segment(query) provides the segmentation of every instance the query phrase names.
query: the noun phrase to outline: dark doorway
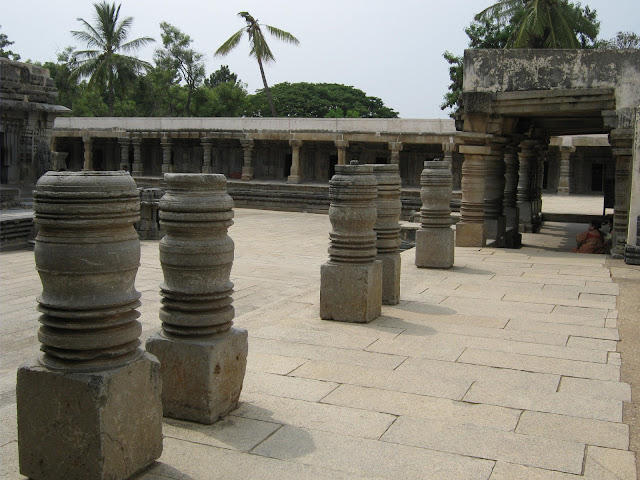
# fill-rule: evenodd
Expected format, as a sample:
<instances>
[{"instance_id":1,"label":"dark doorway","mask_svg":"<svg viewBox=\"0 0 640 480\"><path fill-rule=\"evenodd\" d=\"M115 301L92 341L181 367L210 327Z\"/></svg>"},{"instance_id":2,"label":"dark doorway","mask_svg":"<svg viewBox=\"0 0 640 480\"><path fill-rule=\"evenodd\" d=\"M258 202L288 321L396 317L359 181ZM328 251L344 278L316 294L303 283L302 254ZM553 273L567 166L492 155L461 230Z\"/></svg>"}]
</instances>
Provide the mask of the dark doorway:
<instances>
[{"instance_id":1,"label":"dark doorway","mask_svg":"<svg viewBox=\"0 0 640 480\"><path fill-rule=\"evenodd\" d=\"M543 189L547 189L548 187L548 180L549 166L549 162L545 161L544 163L543 161Z\"/></svg>"},{"instance_id":2,"label":"dark doorway","mask_svg":"<svg viewBox=\"0 0 640 480\"><path fill-rule=\"evenodd\" d=\"M603 164L597 163L591 163L591 190L594 192L603 192Z\"/></svg>"},{"instance_id":3,"label":"dark doorway","mask_svg":"<svg viewBox=\"0 0 640 480\"><path fill-rule=\"evenodd\" d=\"M378 164L387 164L388 162L387 158L385 157L376 157L375 163Z\"/></svg>"},{"instance_id":4,"label":"dark doorway","mask_svg":"<svg viewBox=\"0 0 640 480\"><path fill-rule=\"evenodd\" d=\"M329 158L329 169L328 174L330 180L335 174L335 166L337 165L338 161L338 156L336 155L330 155Z\"/></svg>"},{"instance_id":5,"label":"dark doorway","mask_svg":"<svg viewBox=\"0 0 640 480\"><path fill-rule=\"evenodd\" d=\"M283 172L285 180L286 179L291 175L292 159L292 154L286 154L285 157L284 168Z\"/></svg>"}]
</instances>

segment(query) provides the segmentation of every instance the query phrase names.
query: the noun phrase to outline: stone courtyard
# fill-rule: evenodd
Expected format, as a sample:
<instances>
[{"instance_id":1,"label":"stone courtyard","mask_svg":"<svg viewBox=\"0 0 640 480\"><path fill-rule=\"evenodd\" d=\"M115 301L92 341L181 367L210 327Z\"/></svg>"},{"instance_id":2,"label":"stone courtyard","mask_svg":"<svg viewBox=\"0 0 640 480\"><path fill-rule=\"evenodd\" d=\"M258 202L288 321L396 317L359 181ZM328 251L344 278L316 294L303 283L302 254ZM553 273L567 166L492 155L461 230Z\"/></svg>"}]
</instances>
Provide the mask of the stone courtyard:
<instances>
[{"instance_id":1,"label":"stone courtyard","mask_svg":"<svg viewBox=\"0 0 640 480\"><path fill-rule=\"evenodd\" d=\"M234 283L235 325L249 331L249 356L240 407L215 425L208 426L164 418L164 454L139 479L276 478L402 478L514 480L525 479L636 479L634 416L630 415L632 378L624 377L627 350L632 361L638 348L620 333L624 323L638 316L618 309L636 296L640 269L601 255L579 255L568 253L583 225L546 222L539 234L523 234L523 249L456 248L454 266L447 270L415 268L413 248L402 253L401 302L395 306L383 306L381 316L367 325L324 321L319 318L320 266L326 261L330 223L326 215L235 209L235 224L228 230L236 245L231 279ZM25 478L18 474L15 390L17 369L23 362L38 355L36 296L42 291L31 251L3 252L0 258L0 358L0 478ZM159 285L162 281L157 241L142 241L142 260L135 284L142 295L143 342L161 327ZM631 281L623 303L617 276Z\"/></svg>"}]
</instances>

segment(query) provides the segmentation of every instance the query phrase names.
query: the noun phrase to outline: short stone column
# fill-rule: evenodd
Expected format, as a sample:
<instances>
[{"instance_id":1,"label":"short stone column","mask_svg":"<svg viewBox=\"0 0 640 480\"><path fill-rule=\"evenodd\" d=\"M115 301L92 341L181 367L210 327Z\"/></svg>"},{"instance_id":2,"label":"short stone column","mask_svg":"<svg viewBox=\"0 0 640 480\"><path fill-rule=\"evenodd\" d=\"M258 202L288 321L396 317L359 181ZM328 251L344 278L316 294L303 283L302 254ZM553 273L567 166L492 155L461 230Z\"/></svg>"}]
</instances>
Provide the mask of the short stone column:
<instances>
[{"instance_id":1,"label":"short stone column","mask_svg":"<svg viewBox=\"0 0 640 480\"><path fill-rule=\"evenodd\" d=\"M421 174L421 193L422 207L420 211L421 227L416 233L415 258L416 267L427 268L451 268L454 263L454 232L451 226L451 214L452 182L451 163L447 160L442 161L425 161L423 170Z\"/></svg>"},{"instance_id":2,"label":"short stone column","mask_svg":"<svg viewBox=\"0 0 640 480\"><path fill-rule=\"evenodd\" d=\"M534 228L533 193L532 188L536 158L534 148L537 143L535 140L524 140L519 145L521 150L518 155L519 165L519 174L517 190L517 205L520 224L519 231L532 232Z\"/></svg>"},{"instance_id":3,"label":"short stone column","mask_svg":"<svg viewBox=\"0 0 640 480\"><path fill-rule=\"evenodd\" d=\"M391 153L390 158L390 163L392 164L399 165L400 163L400 151L402 151L403 147L403 143L401 142L389 142L388 147Z\"/></svg>"},{"instance_id":4,"label":"short stone column","mask_svg":"<svg viewBox=\"0 0 640 480\"><path fill-rule=\"evenodd\" d=\"M503 202L505 221L505 247L510 248L520 248L522 235L519 232L519 218L517 204L517 196L518 174L519 163L518 158L518 147L515 143L505 146L504 158L505 166L505 177L504 198Z\"/></svg>"},{"instance_id":5,"label":"short stone column","mask_svg":"<svg viewBox=\"0 0 640 480\"><path fill-rule=\"evenodd\" d=\"M377 182L378 195L376 200L377 212L377 219L374 228L376 235L377 258L382 264L382 304L387 305L397 305L400 300L400 288L401 260L399 250L401 242L399 221L402 207L401 196L401 182L398 164L374 164L372 169Z\"/></svg>"},{"instance_id":6,"label":"short stone column","mask_svg":"<svg viewBox=\"0 0 640 480\"><path fill-rule=\"evenodd\" d=\"M162 173L171 173L173 169L172 160L172 145L171 140L168 136L164 136L161 138L162 158L162 164L161 169Z\"/></svg>"},{"instance_id":7,"label":"short stone column","mask_svg":"<svg viewBox=\"0 0 640 480\"><path fill-rule=\"evenodd\" d=\"M321 319L365 323L369 322L381 315L382 293L382 263L376 259L376 235L374 228L377 218L376 200L377 196L377 184L372 165L358 165L353 162L349 165L337 165L335 174L329 182L331 202L329 210L329 216L332 226L330 236L329 261L321 266L320 315Z\"/></svg>"},{"instance_id":8,"label":"short stone column","mask_svg":"<svg viewBox=\"0 0 640 480\"><path fill-rule=\"evenodd\" d=\"M300 148L302 144L302 141L298 139L292 139L288 141L292 149L292 162L290 174L286 182L295 184L300 183L301 179L300 152Z\"/></svg>"},{"instance_id":9,"label":"short stone column","mask_svg":"<svg viewBox=\"0 0 640 480\"><path fill-rule=\"evenodd\" d=\"M615 163L615 191L614 212L613 235L611 253L611 257L615 259L623 259L628 234L629 216L631 192L631 184L633 156L633 129L621 129L612 131L609 137L609 142L612 148L612 152Z\"/></svg>"},{"instance_id":10,"label":"short stone column","mask_svg":"<svg viewBox=\"0 0 640 480\"><path fill-rule=\"evenodd\" d=\"M243 162L241 180L252 180L253 176L252 155L254 147L254 139L241 139L240 142L242 146L243 150Z\"/></svg>"},{"instance_id":11,"label":"short stone column","mask_svg":"<svg viewBox=\"0 0 640 480\"><path fill-rule=\"evenodd\" d=\"M131 172L131 167L129 159L130 148L129 147L130 143L128 138L119 138L118 141L120 145L120 152L121 156L120 165L120 170Z\"/></svg>"},{"instance_id":12,"label":"short stone column","mask_svg":"<svg viewBox=\"0 0 640 480\"><path fill-rule=\"evenodd\" d=\"M41 177L34 193L35 222L38 228L35 249L35 263L43 285L43 292L38 298L41 325L38 336L44 355L19 367L16 388L20 474L37 479L81 478L104 479L125 479L151 464L162 453L162 418L160 366L156 358L140 349L139 295L134 285L140 258L140 243L133 225L139 218L139 198L135 183L127 172L88 172L50 172Z\"/></svg>"},{"instance_id":13,"label":"short stone column","mask_svg":"<svg viewBox=\"0 0 640 480\"><path fill-rule=\"evenodd\" d=\"M140 137L134 137L132 140L133 150L133 154L132 175L137 176L141 176L144 174L143 167L141 148L142 140Z\"/></svg>"},{"instance_id":14,"label":"short stone column","mask_svg":"<svg viewBox=\"0 0 640 480\"><path fill-rule=\"evenodd\" d=\"M346 140L335 140L334 143L337 149L338 153L338 161L337 165L347 165L347 150L349 146L349 142Z\"/></svg>"},{"instance_id":15,"label":"short stone column","mask_svg":"<svg viewBox=\"0 0 640 480\"><path fill-rule=\"evenodd\" d=\"M233 201L227 192L225 176L218 174L166 174L164 178L167 190L160 202L160 223L166 233L160 243L160 261L164 275L164 282L161 286L162 306L160 312L162 330L148 339L146 349L160 359L162 380L162 402L165 416L207 424L212 423L236 408L241 391L245 373L248 348L246 330L233 328L234 309L232 305L233 286L230 276L234 255L234 243L226 232L233 223Z\"/></svg>"},{"instance_id":16,"label":"short stone column","mask_svg":"<svg viewBox=\"0 0 640 480\"><path fill-rule=\"evenodd\" d=\"M205 174L214 173L212 166L212 142L208 139L204 138L200 141L203 149L203 159L202 163L201 172Z\"/></svg>"},{"instance_id":17,"label":"short stone column","mask_svg":"<svg viewBox=\"0 0 640 480\"><path fill-rule=\"evenodd\" d=\"M456 227L456 245L462 247L484 247L486 243L486 231L484 219L484 202L486 174L485 156L490 154L491 147L483 145L460 145L460 153L464 154L464 161L462 167L462 183L461 218Z\"/></svg>"},{"instance_id":18,"label":"short stone column","mask_svg":"<svg viewBox=\"0 0 640 480\"><path fill-rule=\"evenodd\" d=\"M141 240L157 240L162 238L164 234L160 227L159 218L159 202L165 191L159 188L140 188L140 220L137 225L137 230Z\"/></svg>"},{"instance_id":19,"label":"short stone column","mask_svg":"<svg viewBox=\"0 0 640 480\"><path fill-rule=\"evenodd\" d=\"M82 169L88 171L94 170L93 163L92 138L89 136L83 136L84 154L83 166Z\"/></svg>"},{"instance_id":20,"label":"short stone column","mask_svg":"<svg viewBox=\"0 0 640 480\"><path fill-rule=\"evenodd\" d=\"M570 162L571 154L575 152L576 148L570 145L562 145L560 148L560 162L557 195L569 195L570 191L570 185L569 181L570 173Z\"/></svg>"}]
</instances>

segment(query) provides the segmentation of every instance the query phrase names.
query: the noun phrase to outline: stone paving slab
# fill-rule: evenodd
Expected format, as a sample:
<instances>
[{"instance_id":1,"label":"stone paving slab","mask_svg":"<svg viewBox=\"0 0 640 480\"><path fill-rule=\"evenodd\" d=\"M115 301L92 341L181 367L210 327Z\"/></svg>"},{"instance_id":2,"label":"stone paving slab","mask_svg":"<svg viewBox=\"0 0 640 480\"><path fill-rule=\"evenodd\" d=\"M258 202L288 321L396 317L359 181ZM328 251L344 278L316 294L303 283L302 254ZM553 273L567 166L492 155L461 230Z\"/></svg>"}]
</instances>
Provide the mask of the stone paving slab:
<instances>
[{"instance_id":1,"label":"stone paving slab","mask_svg":"<svg viewBox=\"0 0 640 480\"><path fill-rule=\"evenodd\" d=\"M236 326L249 330L248 368L240 408L218 424L207 426L166 419L163 457L137 479L273 479L364 478L522 480L635 479L635 455L628 450L628 427L622 421L622 405L631 399L630 385L618 381L621 359L616 350L618 340L616 298L619 292L601 255L576 255L558 250L571 229L552 223L542 235L523 234L525 246L516 251L487 248L457 248L455 266L448 270L416 269L413 250L402 252L401 303L382 307L383 315L366 326L319 320L319 268L327 259L329 218L321 215L237 209L230 233L237 247L231 278L235 285ZM15 407L15 375L19 364L38 355L36 298L41 288L30 251L13 251L0 253L0 479L18 479ZM136 287L142 294L143 340L160 327L158 287L162 280L157 241L144 241Z\"/></svg>"}]
</instances>

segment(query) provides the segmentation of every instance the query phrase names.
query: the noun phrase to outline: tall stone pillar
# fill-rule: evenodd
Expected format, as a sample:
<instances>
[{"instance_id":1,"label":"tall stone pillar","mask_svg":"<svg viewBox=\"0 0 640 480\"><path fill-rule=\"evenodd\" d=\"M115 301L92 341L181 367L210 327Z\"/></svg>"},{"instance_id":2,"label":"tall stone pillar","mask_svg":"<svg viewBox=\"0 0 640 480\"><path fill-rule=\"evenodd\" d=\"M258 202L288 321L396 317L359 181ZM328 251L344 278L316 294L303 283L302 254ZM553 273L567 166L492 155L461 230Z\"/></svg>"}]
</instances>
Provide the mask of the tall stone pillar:
<instances>
[{"instance_id":1,"label":"tall stone pillar","mask_svg":"<svg viewBox=\"0 0 640 480\"><path fill-rule=\"evenodd\" d=\"M513 143L506 146L504 151L505 175L504 202L503 202L505 221L505 247L510 248L520 248L522 236L519 232L519 212L517 206L517 195L519 160L518 159L518 145Z\"/></svg>"},{"instance_id":2,"label":"tall stone pillar","mask_svg":"<svg viewBox=\"0 0 640 480\"><path fill-rule=\"evenodd\" d=\"M172 158L172 148L171 139L166 135L161 138L162 156L162 165L161 169L162 173L170 173L173 171Z\"/></svg>"},{"instance_id":3,"label":"tall stone pillar","mask_svg":"<svg viewBox=\"0 0 640 480\"><path fill-rule=\"evenodd\" d=\"M49 172L39 179L34 194L35 223L38 227L35 249L35 263L43 285L43 292L38 298L41 325L38 336L44 355L19 367L16 390L20 473L30 478L45 479L70 478L125 479L151 464L162 453L162 418L160 366L156 358L140 349L139 295L134 285L140 258L140 244L133 223L139 220L139 196L134 180L125 172L88 172Z\"/></svg>"},{"instance_id":4,"label":"tall stone pillar","mask_svg":"<svg viewBox=\"0 0 640 480\"><path fill-rule=\"evenodd\" d=\"M399 165L400 163L400 151L402 151L403 147L403 143L401 142L389 142L388 147L391 152L390 159L390 163L393 164Z\"/></svg>"},{"instance_id":5,"label":"tall stone pillar","mask_svg":"<svg viewBox=\"0 0 640 480\"><path fill-rule=\"evenodd\" d=\"M202 174L207 174L214 173L212 166L212 142L208 139L203 137L201 140L201 144L203 149L203 160L201 170Z\"/></svg>"},{"instance_id":6,"label":"tall stone pillar","mask_svg":"<svg viewBox=\"0 0 640 480\"><path fill-rule=\"evenodd\" d=\"M83 170L90 171L94 169L93 161L92 140L91 136L83 136L84 152Z\"/></svg>"},{"instance_id":7,"label":"tall stone pillar","mask_svg":"<svg viewBox=\"0 0 640 480\"><path fill-rule=\"evenodd\" d=\"M372 169L377 182L378 195L376 200L377 212L377 219L374 228L376 235L377 258L382 264L382 303L386 305L397 305L400 300L400 286L401 262L399 247L401 242L399 221L402 207L401 198L401 182L398 164L374 164Z\"/></svg>"},{"instance_id":8,"label":"tall stone pillar","mask_svg":"<svg viewBox=\"0 0 640 480\"><path fill-rule=\"evenodd\" d=\"M374 228L377 218L376 200L377 196L377 184L371 165L358 165L354 161L349 165L337 165L335 174L329 183L331 201L329 215L332 226L330 236L329 261L321 266L320 315L321 319L363 323L369 322L381 315L382 291L382 263L376 259L376 235Z\"/></svg>"},{"instance_id":9,"label":"tall stone pillar","mask_svg":"<svg viewBox=\"0 0 640 480\"><path fill-rule=\"evenodd\" d=\"M144 172L142 158L141 149L142 139L139 137L132 137L133 150L133 154L132 175L137 176L142 176Z\"/></svg>"},{"instance_id":10,"label":"tall stone pillar","mask_svg":"<svg viewBox=\"0 0 640 480\"><path fill-rule=\"evenodd\" d=\"M485 204L485 225L487 238L494 239L496 246L503 247L506 228L503 212L506 167L504 161L504 144L500 142L494 141L490 143L491 153L485 157L486 169Z\"/></svg>"},{"instance_id":11,"label":"tall stone pillar","mask_svg":"<svg viewBox=\"0 0 640 480\"><path fill-rule=\"evenodd\" d=\"M234 309L232 305L233 286L230 277L234 254L234 243L226 232L233 223L233 201L227 192L225 176L218 174L166 174L166 192L160 202L160 223L166 233L160 243L160 261L164 275L164 282L161 286L162 306L160 313L163 329L147 341L146 348L160 359L162 380L162 400L165 416L209 424L236 408L244 378L248 348L246 330L233 328Z\"/></svg>"},{"instance_id":12,"label":"tall stone pillar","mask_svg":"<svg viewBox=\"0 0 640 480\"><path fill-rule=\"evenodd\" d=\"M131 172L131 166L129 160L130 147L130 142L128 138L124 137L125 138L119 138L118 141L120 145L121 160L120 161L120 169L124 171Z\"/></svg>"},{"instance_id":13,"label":"tall stone pillar","mask_svg":"<svg viewBox=\"0 0 640 480\"><path fill-rule=\"evenodd\" d=\"M346 158L347 160L347 150L349 146L349 142L345 140L335 140L334 143L338 151L338 161L337 165L346 165L347 163Z\"/></svg>"},{"instance_id":14,"label":"tall stone pillar","mask_svg":"<svg viewBox=\"0 0 640 480\"><path fill-rule=\"evenodd\" d=\"M569 182L570 174L570 162L571 154L575 152L576 148L571 145L560 145L560 163L557 195L569 195L570 191L570 186Z\"/></svg>"},{"instance_id":15,"label":"tall stone pillar","mask_svg":"<svg viewBox=\"0 0 640 480\"><path fill-rule=\"evenodd\" d=\"M491 147L483 145L460 145L460 153L464 154L464 161L462 167L462 184L461 219L456 228L456 245L460 247L484 247L486 243L486 231L484 219L486 173L485 156L491 154Z\"/></svg>"},{"instance_id":16,"label":"tall stone pillar","mask_svg":"<svg viewBox=\"0 0 640 480\"><path fill-rule=\"evenodd\" d=\"M611 132L609 136L609 142L612 148L612 152L615 163L615 191L613 236L611 252L611 257L617 259L624 258L624 252L627 239L629 220L632 167L633 145L633 129L618 129Z\"/></svg>"},{"instance_id":17,"label":"tall stone pillar","mask_svg":"<svg viewBox=\"0 0 640 480\"><path fill-rule=\"evenodd\" d=\"M301 182L300 149L302 141L298 139L292 139L288 141L292 149L292 162L290 174L287 180L287 183L292 183L296 184Z\"/></svg>"},{"instance_id":18,"label":"tall stone pillar","mask_svg":"<svg viewBox=\"0 0 640 480\"><path fill-rule=\"evenodd\" d=\"M254 143L253 139L241 139L240 142L242 146L243 150L243 160L242 173L241 180L249 180L253 179L252 153L254 147Z\"/></svg>"},{"instance_id":19,"label":"tall stone pillar","mask_svg":"<svg viewBox=\"0 0 640 480\"><path fill-rule=\"evenodd\" d=\"M532 186L534 174L534 169L537 170L535 147L537 143L535 140L525 140L520 143L520 153L518 154L519 166L519 176L517 190L517 205L520 224L519 231L532 232L534 228L534 214L533 207L534 193L532 190Z\"/></svg>"},{"instance_id":20,"label":"tall stone pillar","mask_svg":"<svg viewBox=\"0 0 640 480\"><path fill-rule=\"evenodd\" d=\"M421 174L421 193L422 207L420 212L421 216L421 228L416 232L415 263L417 267L426 268L450 268L454 263L454 232L451 226L451 214L452 182L451 163L448 159L443 161L425 161L423 170Z\"/></svg>"}]
</instances>

